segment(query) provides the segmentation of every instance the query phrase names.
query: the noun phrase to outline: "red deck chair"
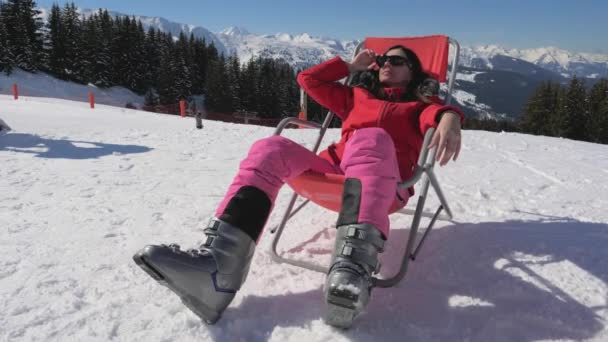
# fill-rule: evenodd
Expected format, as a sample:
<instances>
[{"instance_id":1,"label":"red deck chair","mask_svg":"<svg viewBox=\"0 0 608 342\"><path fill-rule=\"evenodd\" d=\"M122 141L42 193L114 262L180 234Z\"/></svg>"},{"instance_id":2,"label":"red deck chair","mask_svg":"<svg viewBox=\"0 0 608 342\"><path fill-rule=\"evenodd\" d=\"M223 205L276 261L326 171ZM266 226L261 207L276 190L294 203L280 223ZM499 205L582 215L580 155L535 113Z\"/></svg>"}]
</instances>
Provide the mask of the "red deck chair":
<instances>
[{"instance_id":1,"label":"red deck chair","mask_svg":"<svg viewBox=\"0 0 608 342\"><path fill-rule=\"evenodd\" d=\"M452 214L433 171L435 158L435 148L429 151L428 147L435 129L429 129L425 136L415 173L411 178L400 183L400 188L410 188L422 179L422 185L417 190L419 198L415 210L403 208L396 199L390 211L414 215L400 271L395 275L385 279L373 278L374 287L390 287L395 285L406 275L409 259L414 260L421 246L437 219L448 220L452 219ZM311 201L329 210L340 212L344 177L341 175L306 172L288 182L295 192L279 225L270 230L276 234L271 245L271 255L275 261L309 269L323 273L328 273L328 267L305 261L286 258L277 253L277 246L288 220ZM368 38L356 48L354 56L363 48L369 48L380 54L393 45L403 45L413 50L420 58L424 70L440 82L448 80L444 98L446 104L450 104L453 84L458 63L459 45L455 40L443 35L434 36L393 38ZM280 135L283 129L290 124L319 129L320 133L313 151L317 152L324 135L333 117L333 113L329 112L322 125L294 118L285 118L277 127L274 135ZM424 205L430 184L433 187L441 203L434 213L424 212ZM417 231L423 216L432 218L429 225L415 248ZM304 114L306 110L306 95L302 90L301 104ZM307 199L295 209L293 208L299 195ZM453 47L450 63L447 62L451 46ZM445 209L445 214L440 213Z\"/></svg>"}]
</instances>

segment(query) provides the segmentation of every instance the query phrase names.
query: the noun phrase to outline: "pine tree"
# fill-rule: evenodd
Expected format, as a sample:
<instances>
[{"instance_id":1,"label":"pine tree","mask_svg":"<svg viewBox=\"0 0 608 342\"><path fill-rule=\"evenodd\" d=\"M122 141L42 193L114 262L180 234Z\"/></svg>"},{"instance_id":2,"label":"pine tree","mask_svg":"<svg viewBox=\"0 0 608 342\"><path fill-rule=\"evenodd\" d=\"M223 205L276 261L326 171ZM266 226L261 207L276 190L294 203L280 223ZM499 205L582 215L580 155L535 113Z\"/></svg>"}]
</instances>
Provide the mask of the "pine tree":
<instances>
[{"instance_id":1,"label":"pine tree","mask_svg":"<svg viewBox=\"0 0 608 342\"><path fill-rule=\"evenodd\" d=\"M17 0L10 0L4 4L3 13L3 17L6 31L7 47L7 52L13 56L13 66L30 70L28 63L29 55L31 52L28 48L25 23L21 18L19 14L20 10L20 2Z\"/></svg>"},{"instance_id":2,"label":"pine tree","mask_svg":"<svg viewBox=\"0 0 608 342\"><path fill-rule=\"evenodd\" d=\"M12 50L9 45L8 34L5 23L7 19L6 5L0 1L0 51L3 51L0 55L0 72L4 72L9 76L15 64L14 60L14 56L12 54Z\"/></svg>"},{"instance_id":3,"label":"pine tree","mask_svg":"<svg viewBox=\"0 0 608 342\"><path fill-rule=\"evenodd\" d=\"M146 89L145 79L146 77L146 68L147 66L145 58L145 32L140 21L136 21L135 18L131 18L125 25L127 25L127 38L125 47L127 56L127 62L129 69L127 76L127 87L135 91L135 92L143 94Z\"/></svg>"},{"instance_id":4,"label":"pine tree","mask_svg":"<svg viewBox=\"0 0 608 342\"><path fill-rule=\"evenodd\" d=\"M259 79L258 72L258 65L253 57L247 62L247 63L241 74L239 90L241 91L239 95L241 102L242 110L249 112L256 112L257 114L258 104L257 98L258 92L258 87L257 80Z\"/></svg>"},{"instance_id":5,"label":"pine tree","mask_svg":"<svg viewBox=\"0 0 608 342\"><path fill-rule=\"evenodd\" d=\"M278 88L277 90L278 96L277 100L279 104L278 110L282 117L295 116L298 111L299 89L297 85L293 68L285 61L280 60L276 62L277 64L277 70L278 74L276 76L279 82L277 84Z\"/></svg>"},{"instance_id":6,"label":"pine tree","mask_svg":"<svg viewBox=\"0 0 608 342\"><path fill-rule=\"evenodd\" d=\"M586 137L585 127L587 126L588 114L588 109L586 95L586 90L582 81L575 77L570 82L567 88L559 91L558 98L558 108L552 122L552 130L554 136L580 140Z\"/></svg>"},{"instance_id":7,"label":"pine tree","mask_svg":"<svg viewBox=\"0 0 608 342\"><path fill-rule=\"evenodd\" d=\"M175 89L176 75L178 66L176 64L174 56L173 57L174 45L173 40L170 34L162 33L161 34L159 46L160 64L161 65L158 76L157 90L161 105L162 104L175 104L179 99L179 95Z\"/></svg>"},{"instance_id":8,"label":"pine tree","mask_svg":"<svg viewBox=\"0 0 608 342\"><path fill-rule=\"evenodd\" d=\"M73 3L69 4L66 4L62 13L62 25L64 29L63 39L65 39L64 52L65 56L62 74L66 79L76 81L82 82L81 72L82 64L81 60L82 56L81 49L81 22L75 5Z\"/></svg>"},{"instance_id":9,"label":"pine tree","mask_svg":"<svg viewBox=\"0 0 608 342\"><path fill-rule=\"evenodd\" d=\"M100 9L98 13L97 32L97 55L93 66L94 84L101 87L108 87L112 85L112 46L111 48L113 33L113 22L107 11Z\"/></svg>"},{"instance_id":10,"label":"pine tree","mask_svg":"<svg viewBox=\"0 0 608 342\"><path fill-rule=\"evenodd\" d=\"M3 6L2 12L3 14L4 28L6 32L6 40L7 52L13 56L14 66L29 71L37 71L41 64L42 42L42 37L39 31L42 25L41 20L38 16L41 13L35 9L35 2L28 0L8 0Z\"/></svg>"},{"instance_id":11,"label":"pine tree","mask_svg":"<svg viewBox=\"0 0 608 342\"><path fill-rule=\"evenodd\" d=\"M112 82L113 84L127 87L127 76L129 69L127 53L128 48L127 35L129 17L116 17L113 21L113 32L111 45L112 63Z\"/></svg>"},{"instance_id":12,"label":"pine tree","mask_svg":"<svg viewBox=\"0 0 608 342\"><path fill-rule=\"evenodd\" d=\"M549 81L548 83L549 85L546 90L546 100L545 105L548 112L548 116L544 120L542 135L554 136L553 131L553 122L556 120L554 119L558 114L560 105L559 100L560 94L564 91L562 86L559 82L555 82Z\"/></svg>"},{"instance_id":13,"label":"pine tree","mask_svg":"<svg viewBox=\"0 0 608 342\"><path fill-rule=\"evenodd\" d=\"M192 85L190 69L191 61L191 55L187 38L182 30L174 47L175 68L175 89L179 99L184 99L190 95L191 95L191 91Z\"/></svg>"},{"instance_id":14,"label":"pine tree","mask_svg":"<svg viewBox=\"0 0 608 342\"><path fill-rule=\"evenodd\" d=\"M150 87L146 92L144 98L144 104L147 106L154 106L160 104L160 98L158 94L154 89L155 88Z\"/></svg>"},{"instance_id":15,"label":"pine tree","mask_svg":"<svg viewBox=\"0 0 608 342\"><path fill-rule=\"evenodd\" d=\"M205 76L204 81L204 93L207 97L206 98L207 103L209 100L209 94L215 91L212 89L208 89L208 85L216 83L214 81L210 81L210 78L216 77L217 73L217 69L214 75L212 77L212 69L219 64L220 59L220 55L218 51L213 42L211 42L205 49L206 61L206 65L204 65L204 71Z\"/></svg>"},{"instance_id":16,"label":"pine tree","mask_svg":"<svg viewBox=\"0 0 608 342\"><path fill-rule=\"evenodd\" d=\"M233 113L233 108L231 108L231 99L229 93L229 85L227 79L226 63L224 57L222 55L217 59L211 60L208 66L208 75L206 85L206 105L210 110L225 113Z\"/></svg>"},{"instance_id":17,"label":"pine tree","mask_svg":"<svg viewBox=\"0 0 608 342\"><path fill-rule=\"evenodd\" d=\"M556 103L557 103L555 111L551 117L551 136L558 137L565 137L568 129L569 122L569 118L567 114L567 90L565 87L561 87L557 90Z\"/></svg>"},{"instance_id":18,"label":"pine tree","mask_svg":"<svg viewBox=\"0 0 608 342\"><path fill-rule=\"evenodd\" d=\"M551 135L551 123L557 107L557 99L556 94L559 84L548 81L540 84L535 90L533 94L528 101L522 114L519 121L519 125L522 132L538 135Z\"/></svg>"},{"instance_id":19,"label":"pine tree","mask_svg":"<svg viewBox=\"0 0 608 342\"><path fill-rule=\"evenodd\" d=\"M46 49L47 51L47 66L50 73L58 77L63 78L63 75L65 67L65 40L61 9L56 3L52 7L48 20L47 29Z\"/></svg>"},{"instance_id":20,"label":"pine tree","mask_svg":"<svg viewBox=\"0 0 608 342\"><path fill-rule=\"evenodd\" d=\"M587 126L588 117L589 112L585 86L584 81L576 77L574 77L570 82L567 93L567 97L568 103L567 102L568 114L570 123L568 132L566 137L577 140L584 140L587 134L585 130Z\"/></svg>"},{"instance_id":21,"label":"pine tree","mask_svg":"<svg viewBox=\"0 0 608 342\"><path fill-rule=\"evenodd\" d=\"M279 88L276 84L276 78L278 74L276 70L276 64L274 60L270 59L260 59L261 64L258 83L259 85L259 89L258 110L260 117L267 118L276 118L281 117L279 102L277 101L279 97Z\"/></svg>"},{"instance_id":22,"label":"pine tree","mask_svg":"<svg viewBox=\"0 0 608 342\"><path fill-rule=\"evenodd\" d=\"M594 112L598 110L603 101L608 97L608 78L602 78L597 83L592 86L588 94L589 98L589 106L590 112Z\"/></svg>"},{"instance_id":23,"label":"pine tree","mask_svg":"<svg viewBox=\"0 0 608 342\"><path fill-rule=\"evenodd\" d=\"M604 144L608 144L608 99L605 99L599 107L597 116L602 118L601 123L602 126L598 129L597 134L597 142Z\"/></svg>"},{"instance_id":24,"label":"pine tree","mask_svg":"<svg viewBox=\"0 0 608 342\"><path fill-rule=\"evenodd\" d=\"M186 62L186 59L184 55L182 50L176 48L175 53L174 62L176 67L175 68L175 82L174 87L177 94L177 99L184 99L191 95L191 91L192 85L190 77L190 70Z\"/></svg>"},{"instance_id":25,"label":"pine tree","mask_svg":"<svg viewBox=\"0 0 608 342\"><path fill-rule=\"evenodd\" d=\"M25 26L28 46L27 47L29 50L31 70L38 70L42 66L43 60L43 38L41 30L43 26L42 18L40 18L41 12L36 7L36 2L31 0L21 0L21 5L20 18L25 22Z\"/></svg>"},{"instance_id":26,"label":"pine tree","mask_svg":"<svg viewBox=\"0 0 608 342\"><path fill-rule=\"evenodd\" d=\"M542 83L539 87L537 87L532 95L528 100L526 104L523 112L520 118L520 125L522 132L533 134L537 135L540 134L542 121L541 119L544 117L543 96L545 93L544 87L546 86L546 83Z\"/></svg>"},{"instance_id":27,"label":"pine tree","mask_svg":"<svg viewBox=\"0 0 608 342\"><path fill-rule=\"evenodd\" d=\"M135 54L134 47L136 39L136 34L134 29L135 19L127 16L123 18L120 33L120 38L119 43L122 56L122 70L123 86L134 90L137 86L137 75L134 73L137 68L137 58Z\"/></svg>"},{"instance_id":28,"label":"pine tree","mask_svg":"<svg viewBox=\"0 0 608 342\"><path fill-rule=\"evenodd\" d=\"M159 56L160 45L159 41L160 33L158 35L154 28L150 27L146 35L144 43L144 58L146 65L146 69L144 73L144 86L146 89L146 93L153 91L155 94L158 81L158 76L160 69L160 54Z\"/></svg>"},{"instance_id":29,"label":"pine tree","mask_svg":"<svg viewBox=\"0 0 608 342\"><path fill-rule=\"evenodd\" d=\"M240 62L237 55L232 55L228 57L227 66L227 77L230 101L231 103L230 107L236 112L238 111L242 111L243 109L241 101L241 91L240 87L242 82L241 79L241 73Z\"/></svg>"},{"instance_id":30,"label":"pine tree","mask_svg":"<svg viewBox=\"0 0 608 342\"><path fill-rule=\"evenodd\" d=\"M205 94L205 84L207 73L208 58L207 47L205 44L204 40L196 39L194 43L193 53L192 76L192 90L193 94Z\"/></svg>"},{"instance_id":31,"label":"pine tree","mask_svg":"<svg viewBox=\"0 0 608 342\"><path fill-rule=\"evenodd\" d=\"M98 78L95 67L99 53L98 39L99 35L98 31L99 27L98 25L99 19L96 14L91 16L92 17L82 19L81 37L79 49L80 53L79 64L79 69L78 73L82 82L87 84L90 83L95 84Z\"/></svg>"},{"instance_id":32,"label":"pine tree","mask_svg":"<svg viewBox=\"0 0 608 342\"><path fill-rule=\"evenodd\" d=\"M606 112L608 101L608 79L605 78L598 81L590 90L588 95L589 101L589 120L587 128L590 141L601 143L608 143L608 112Z\"/></svg>"}]
</instances>

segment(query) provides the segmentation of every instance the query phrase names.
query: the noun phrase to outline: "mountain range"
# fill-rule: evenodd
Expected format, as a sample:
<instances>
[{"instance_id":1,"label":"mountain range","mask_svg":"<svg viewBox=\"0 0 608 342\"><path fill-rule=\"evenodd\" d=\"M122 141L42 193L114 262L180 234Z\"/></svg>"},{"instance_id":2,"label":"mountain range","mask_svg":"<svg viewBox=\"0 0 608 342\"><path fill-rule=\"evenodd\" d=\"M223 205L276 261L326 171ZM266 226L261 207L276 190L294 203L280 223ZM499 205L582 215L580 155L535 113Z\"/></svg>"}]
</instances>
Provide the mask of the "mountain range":
<instances>
[{"instance_id":1,"label":"mountain range","mask_svg":"<svg viewBox=\"0 0 608 342\"><path fill-rule=\"evenodd\" d=\"M601 78L608 77L608 54L576 53L554 47L543 47L532 49L509 49L494 45L461 46L459 70L455 85L454 99L463 107L467 115L476 117L512 119L518 117L528 97L541 81L552 80L565 83L573 76L586 79L588 86ZM182 31L213 43L220 52L226 54L237 54L243 64L253 57L284 59L296 69L301 69L318 63L338 55L349 60L360 41L356 40L342 40L325 37L313 37L306 33L295 35L285 33L267 34L254 34L243 28L234 26L215 33L203 27L174 22L160 17L137 16L129 15L141 21L145 29L153 27L177 36ZM83 15L87 16L98 10L80 10ZM123 16L127 14L110 11L111 16ZM49 11L43 9L43 17Z\"/></svg>"}]
</instances>

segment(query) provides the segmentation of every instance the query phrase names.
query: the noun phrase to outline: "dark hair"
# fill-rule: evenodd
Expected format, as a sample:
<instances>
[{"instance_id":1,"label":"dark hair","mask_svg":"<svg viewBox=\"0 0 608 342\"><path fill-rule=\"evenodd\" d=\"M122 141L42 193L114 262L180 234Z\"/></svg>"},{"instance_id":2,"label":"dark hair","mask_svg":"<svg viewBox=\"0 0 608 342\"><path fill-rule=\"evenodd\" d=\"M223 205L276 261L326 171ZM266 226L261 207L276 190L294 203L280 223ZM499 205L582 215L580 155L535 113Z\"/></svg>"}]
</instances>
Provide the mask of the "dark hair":
<instances>
[{"instance_id":1,"label":"dark hair","mask_svg":"<svg viewBox=\"0 0 608 342\"><path fill-rule=\"evenodd\" d=\"M387 49L385 53L391 50L398 49L404 52L405 56L410 62L411 67L410 68L412 77L410 81L407 85L407 91L403 93L400 99L397 100L400 102L413 101L420 100L425 101L420 94L420 87L430 76L422 70L422 65L417 55L412 50L401 45L396 45ZM367 70L354 74L351 83L352 87L359 87L368 91L378 98L384 100L388 99L379 80L379 72L375 70Z\"/></svg>"}]
</instances>

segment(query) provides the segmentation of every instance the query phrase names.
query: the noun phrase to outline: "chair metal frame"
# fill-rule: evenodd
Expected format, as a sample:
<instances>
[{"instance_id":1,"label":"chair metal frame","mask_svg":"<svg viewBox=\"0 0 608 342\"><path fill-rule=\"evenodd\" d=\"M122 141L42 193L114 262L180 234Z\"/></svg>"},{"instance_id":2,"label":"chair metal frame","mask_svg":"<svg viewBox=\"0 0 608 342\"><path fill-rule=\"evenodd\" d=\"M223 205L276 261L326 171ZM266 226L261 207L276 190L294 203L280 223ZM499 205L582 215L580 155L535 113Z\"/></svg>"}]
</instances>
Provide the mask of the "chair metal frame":
<instances>
[{"instance_id":1,"label":"chair metal frame","mask_svg":"<svg viewBox=\"0 0 608 342\"><path fill-rule=\"evenodd\" d=\"M409 188L415 184L422 178L422 185L419 191L417 204L415 210L403 208L396 212L414 215L400 269L397 274L386 278L372 277L374 287L391 287L397 285L405 275L408 269L410 260L415 260L424 242L437 219L447 221L452 220L453 215L436 177L434 171L436 148L428 149L434 131L433 127L426 132L416 168L413 177L399 183L399 188ZM284 263L327 274L330 268L316 263L284 257L277 252L278 243L289 219L301 210L310 200L305 200L294 210L294 206L299 195L294 192L280 223L270 230L275 234L270 249L270 253L273 260L279 263ZM303 127L320 129L319 136L312 151L316 153L333 118L333 113L329 110L323 124L306 121L292 117L283 119L276 128L274 135L280 135L284 128L291 124ZM448 43L454 50L448 72L447 93L444 101L447 105L451 103L453 86L457 70L460 48L459 43L448 36ZM434 213L424 211L424 207L429 188L431 185L439 199L440 204ZM422 217L432 218L420 240L416 245L416 238ZM306 113L307 94L301 89L300 101L302 110ZM362 41L355 50L353 57L359 52L364 45ZM345 80L346 85L350 81L350 77ZM445 214L440 213L445 209Z\"/></svg>"}]
</instances>

